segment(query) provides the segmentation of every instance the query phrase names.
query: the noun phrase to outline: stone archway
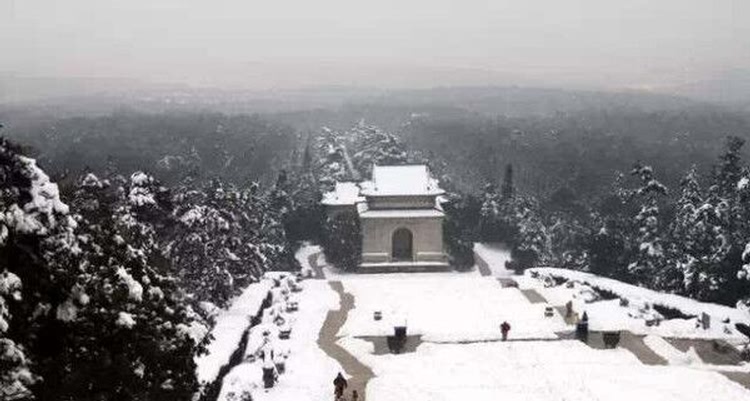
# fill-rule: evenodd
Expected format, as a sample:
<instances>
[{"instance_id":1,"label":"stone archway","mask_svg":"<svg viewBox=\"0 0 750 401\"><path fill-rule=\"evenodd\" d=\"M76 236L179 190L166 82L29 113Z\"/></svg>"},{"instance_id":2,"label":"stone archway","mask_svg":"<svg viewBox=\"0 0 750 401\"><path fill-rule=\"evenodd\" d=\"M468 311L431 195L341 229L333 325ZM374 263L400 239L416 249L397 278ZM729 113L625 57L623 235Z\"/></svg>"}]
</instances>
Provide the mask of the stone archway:
<instances>
[{"instance_id":1,"label":"stone archway","mask_svg":"<svg viewBox=\"0 0 750 401\"><path fill-rule=\"evenodd\" d=\"M399 228L393 232L392 239L392 259L395 261L413 261L413 235L411 231L406 228Z\"/></svg>"}]
</instances>

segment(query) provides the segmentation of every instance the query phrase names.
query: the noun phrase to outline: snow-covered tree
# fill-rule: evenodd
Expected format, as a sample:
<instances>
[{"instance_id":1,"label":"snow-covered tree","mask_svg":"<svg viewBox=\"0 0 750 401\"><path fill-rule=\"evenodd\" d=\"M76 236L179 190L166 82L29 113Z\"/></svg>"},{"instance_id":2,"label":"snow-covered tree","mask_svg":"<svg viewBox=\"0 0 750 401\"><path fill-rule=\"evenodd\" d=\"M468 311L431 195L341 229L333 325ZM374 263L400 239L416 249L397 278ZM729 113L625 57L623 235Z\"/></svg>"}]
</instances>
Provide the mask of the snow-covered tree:
<instances>
[{"instance_id":1,"label":"snow-covered tree","mask_svg":"<svg viewBox=\"0 0 750 401\"><path fill-rule=\"evenodd\" d=\"M341 269L349 271L356 270L360 264L361 252L361 230L358 216L353 213L340 213L328 219L326 223L323 241L323 248L327 261Z\"/></svg>"},{"instance_id":2,"label":"snow-covered tree","mask_svg":"<svg viewBox=\"0 0 750 401\"><path fill-rule=\"evenodd\" d=\"M721 289L723 280L717 271L727 253L727 239L722 226L720 213L717 208L717 197L712 195L704 199L701 192L695 167L694 166L681 182L681 195L677 202L675 216L671 226L669 253L664 280L671 278L679 283L679 287L671 285L666 289L682 292L696 299L705 300L715 299L715 293Z\"/></svg>"},{"instance_id":3,"label":"snow-covered tree","mask_svg":"<svg viewBox=\"0 0 750 401\"><path fill-rule=\"evenodd\" d=\"M721 162L715 167L714 174L714 183L715 187L713 190L720 196L726 198L732 198L737 192L737 186L741 179L743 174L743 167L741 157L741 150L744 145L744 139L734 136L729 136L726 140L725 150L719 158Z\"/></svg>"},{"instance_id":4,"label":"snow-covered tree","mask_svg":"<svg viewBox=\"0 0 750 401\"><path fill-rule=\"evenodd\" d=\"M470 196L458 194L454 194L449 196L447 201L442 204L445 213L445 217L443 223L443 237L451 265L460 270L470 269L474 264L474 256L473 251L476 229L478 222L480 204L476 199Z\"/></svg>"},{"instance_id":5,"label":"snow-covered tree","mask_svg":"<svg viewBox=\"0 0 750 401\"><path fill-rule=\"evenodd\" d=\"M538 201L530 197L521 198L517 197L510 203L513 205L515 215L514 219L517 223L518 235L512 251L513 258L517 265L517 270L525 269L540 263L547 263L550 259L550 244L547 229L543 223L539 211Z\"/></svg>"},{"instance_id":6,"label":"snow-covered tree","mask_svg":"<svg viewBox=\"0 0 750 401\"><path fill-rule=\"evenodd\" d=\"M628 270L634 281L640 285L646 285L653 283L658 286L663 285L659 280L666 263L664 246L660 230L660 214L658 202L667 192L666 187L656 180L651 167L636 163L631 173L640 180L640 187L634 191L634 195L637 200L640 209L635 218L637 226L636 241L638 245L638 251L633 260L628 266Z\"/></svg>"},{"instance_id":7,"label":"snow-covered tree","mask_svg":"<svg viewBox=\"0 0 750 401\"><path fill-rule=\"evenodd\" d=\"M406 147L394 134L385 131L375 126L366 124L361 121L351 129L349 133L353 140L356 151L352 156L353 162L356 169L362 174L369 177L373 165L393 165L404 164L408 162L409 158Z\"/></svg>"},{"instance_id":8,"label":"snow-covered tree","mask_svg":"<svg viewBox=\"0 0 750 401\"><path fill-rule=\"evenodd\" d=\"M69 208L60 198L58 188L38 166L35 161L22 155L19 147L0 137L0 386L5 399L33 399L43 378L40 366L50 345L45 343L58 323L58 319L64 319L67 311L66 302L74 291L74 261L80 251L74 232L76 223L69 212Z\"/></svg>"},{"instance_id":9,"label":"snow-covered tree","mask_svg":"<svg viewBox=\"0 0 750 401\"><path fill-rule=\"evenodd\" d=\"M58 334L65 338L65 347L46 364L44 399L184 399L191 396L197 388L194 372L193 356L199 350L207 329L186 298L157 239L157 227L165 224L168 196L151 176L139 172L126 179L120 176L101 179L90 173L80 179L72 204L79 213L80 237L83 259L71 293L64 303L64 312L57 312L61 322Z\"/></svg>"},{"instance_id":10,"label":"snow-covered tree","mask_svg":"<svg viewBox=\"0 0 750 401\"><path fill-rule=\"evenodd\" d=\"M577 219L571 216L557 213L550 218L551 222L547 229L547 234L549 238L550 264L559 267L580 270L585 268L588 263L588 251L586 245L587 238L591 235L588 228Z\"/></svg>"},{"instance_id":11,"label":"snow-covered tree","mask_svg":"<svg viewBox=\"0 0 750 401\"><path fill-rule=\"evenodd\" d=\"M169 255L173 263L180 268L179 274L187 291L200 300L223 306L244 287L258 279L266 269L279 262L286 249L285 238L270 201L260 194L257 186L243 190L217 179L200 186L182 185L175 190L174 202L177 206L174 214L178 223L171 243ZM278 193L279 198L285 197Z\"/></svg>"},{"instance_id":12,"label":"snow-covered tree","mask_svg":"<svg viewBox=\"0 0 750 401\"><path fill-rule=\"evenodd\" d=\"M321 228L324 224L325 212L323 205L321 203L322 195L312 173L303 170L290 176L288 192L291 199L291 210L284 217L284 226L288 239L293 242L307 240L319 241L321 234Z\"/></svg>"},{"instance_id":13,"label":"snow-covered tree","mask_svg":"<svg viewBox=\"0 0 750 401\"><path fill-rule=\"evenodd\" d=\"M511 245L517 240L519 228L519 219L522 214L521 207L524 203L522 199L514 197L504 198L493 184L487 184L484 188L481 197L481 206L479 212L481 218L479 221L479 237L482 241L491 242L505 242Z\"/></svg>"},{"instance_id":14,"label":"snow-covered tree","mask_svg":"<svg viewBox=\"0 0 750 401\"><path fill-rule=\"evenodd\" d=\"M515 191L514 181L513 174L513 166L509 162L506 166L505 170L502 184L501 193L503 199L510 199L514 197Z\"/></svg>"},{"instance_id":15,"label":"snow-covered tree","mask_svg":"<svg viewBox=\"0 0 750 401\"><path fill-rule=\"evenodd\" d=\"M321 133L317 138L316 142L315 151L316 156L314 166L315 175L317 179L319 187L321 193L329 192L334 189L336 181L344 181L352 178L349 169L344 147L343 140L340 133L324 127Z\"/></svg>"}]
</instances>

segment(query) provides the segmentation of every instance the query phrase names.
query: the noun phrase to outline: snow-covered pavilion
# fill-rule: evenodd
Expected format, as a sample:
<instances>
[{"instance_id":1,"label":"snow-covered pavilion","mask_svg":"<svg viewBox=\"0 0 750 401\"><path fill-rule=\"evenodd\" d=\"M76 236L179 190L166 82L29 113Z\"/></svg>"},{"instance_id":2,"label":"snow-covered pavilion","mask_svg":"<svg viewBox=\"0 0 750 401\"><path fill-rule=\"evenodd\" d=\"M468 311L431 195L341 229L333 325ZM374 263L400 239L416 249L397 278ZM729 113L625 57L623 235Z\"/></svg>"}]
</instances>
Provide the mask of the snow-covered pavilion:
<instances>
[{"instance_id":1,"label":"snow-covered pavilion","mask_svg":"<svg viewBox=\"0 0 750 401\"><path fill-rule=\"evenodd\" d=\"M438 181L432 177L426 165L399 165L397 166L374 166L371 180L359 183L358 192L354 193L351 183L338 183L334 192L325 195L323 203L329 208L329 213L336 213L346 206L355 208L359 218L362 235L362 259L360 271L405 270L424 270L448 267L443 241L442 228L444 213L440 205L440 196L445 193L439 186ZM344 201L349 205L342 205Z\"/></svg>"}]
</instances>

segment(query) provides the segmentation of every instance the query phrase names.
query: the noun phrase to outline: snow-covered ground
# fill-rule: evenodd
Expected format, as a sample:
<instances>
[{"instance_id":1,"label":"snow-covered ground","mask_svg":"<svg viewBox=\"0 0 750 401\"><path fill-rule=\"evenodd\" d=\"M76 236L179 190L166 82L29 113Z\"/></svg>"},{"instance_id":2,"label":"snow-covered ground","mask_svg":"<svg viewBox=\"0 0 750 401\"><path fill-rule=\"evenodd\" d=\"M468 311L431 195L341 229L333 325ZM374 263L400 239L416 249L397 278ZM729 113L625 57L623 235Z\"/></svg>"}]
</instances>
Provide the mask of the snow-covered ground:
<instances>
[{"instance_id":1,"label":"snow-covered ground","mask_svg":"<svg viewBox=\"0 0 750 401\"><path fill-rule=\"evenodd\" d=\"M273 284L272 280L261 280L260 282L252 284L245 289L242 294L233 300L229 309L219 312L216 318L216 324L211 331L214 339L208 346L208 353L196 358L197 376L200 383L207 384L215 380L222 366L226 365L239 344L243 334L250 324L250 320L259 310L264 300L267 296Z\"/></svg>"},{"instance_id":2,"label":"snow-covered ground","mask_svg":"<svg viewBox=\"0 0 750 401\"><path fill-rule=\"evenodd\" d=\"M344 289L355 296L355 309L350 312L348 319L338 335L359 336L379 336L392 334L394 325L407 324L409 334L421 334L424 341L445 342L496 340L501 336L499 326L504 321L509 321L512 327L511 338L556 338L555 332L568 329L559 315L544 319L544 304L530 304L519 290L514 288L503 288L495 278L481 277L474 274L411 273L405 274L366 275L343 278ZM372 314L376 311L382 311L383 319L375 322Z\"/></svg>"},{"instance_id":3,"label":"snow-covered ground","mask_svg":"<svg viewBox=\"0 0 750 401\"><path fill-rule=\"evenodd\" d=\"M285 373L279 376L278 382L275 387L267 391L263 389L261 361L243 363L233 368L224 379L219 401L228 401L239 400L238 396L246 392L251 393L254 401L266 400L291 401L303 400L308 401L327 401L331 399L331 380L341 369L340 365L334 360L326 355L317 345L318 334L329 310L338 308L339 298L326 281L320 280L305 280L303 291L294 295L299 303L299 311L290 314L293 319L291 324L292 334L289 340L274 340L273 348L277 351L288 352Z\"/></svg>"},{"instance_id":4,"label":"snow-covered ground","mask_svg":"<svg viewBox=\"0 0 750 401\"><path fill-rule=\"evenodd\" d=\"M473 248L476 255L486 262L493 276L501 278L511 277L513 272L505 268L505 263L511 260L510 249L503 244L475 243Z\"/></svg>"},{"instance_id":5,"label":"snow-covered ground","mask_svg":"<svg viewBox=\"0 0 750 401\"><path fill-rule=\"evenodd\" d=\"M599 350L578 341L560 339L554 333L571 329L557 313L552 317L544 317L545 303L531 304L518 288L503 288L495 277L482 277L475 273L428 273L351 275L328 270L329 279L340 280L345 291L354 296L354 307L340 331L338 344L371 369L375 375L366 387L368 401L537 400L589 400L621 401L644 400L675 401L750 400L750 392L715 370L747 372L747 366L726 367L704 364L694 351L682 352L660 337L663 332L650 332L644 343L669 362L664 366L643 365L630 351L623 348ZM273 389L266 391L262 388L261 362L246 361L233 369L225 378L220 400L232 401L245 392L250 392L255 400L331 400L331 380L342 367L319 348L317 338L328 311L338 308L339 297L325 280L306 280L302 293L296 293L300 310L291 315L292 336L290 340L274 340L274 351L289 351L286 369ZM574 297L576 308L585 307L592 322L600 320L622 328L644 327L642 316L633 317L631 308L620 307L618 300L587 303L591 289L586 285L544 287L545 280L523 276L518 278L522 288L535 289L554 304L561 305ZM375 355L372 343L359 337L392 334L394 325L407 324L409 334L422 334L422 342L413 353ZM499 324L505 320L512 324L510 339L523 341L500 342ZM307 258L318 250L305 247L297 255L307 266ZM659 329L674 333L676 321L664 321ZM383 321L374 321L374 311L383 312ZM492 259L492 248L478 249ZM495 262L505 251L497 250ZM682 330L686 332L697 329L685 326Z\"/></svg>"},{"instance_id":6,"label":"snow-covered ground","mask_svg":"<svg viewBox=\"0 0 750 401\"><path fill-rule=\"evenodd\" d=\"M633 355L623 349L595 350L577 341L500 342L465 344L422 344L414 353L378 356L371 354L371 343L349 337L338 342L374 370L376 377L368 384L367 397L368 401L463 401L526 400L543 401L578 400L619 401L648 400L701 401L750 400L750 392L716 372L680 366L649 366L641 364Z\"/></svg>"},{"instance_id":7,"label":"snow-covered ground","mask_svg":"<svg viewBox=\"0 0 750 401\"><path fill-rule=\"evenodd\" d=\"M692 358L696 353L682 353L659 337L651 337L646 344L668 354L665 358L675 363L665 366L645 366L627 349L597 350L577 341L558 339L554 332L571 330L556 313L552 318L544 317L545 303L531 304L518 288L502 288L494 277L480 277L476 274L436 273L432 274L340 275L345 290L354 296L355 306L341 330L339 344L373 370L376 376L368 383L367 396L369 401L422 400L594 400L631 401L635 399L688 401L721 400L750 400L750 392L714 370L719 369ZM423 342L414 352L397 355L374 355L373 344L358 337L373 335L391 335L393 325L406 322L410 334L423 334ZM645 327L644 320L628 315L628 308L620 308L618 300L589 304L584 301L585 293L574 299L580 305L596 305L602 309L589 312L591 319L610 317L611 324L623 328ZM545 287L543 280L518 276L522 288L535 289L557 305L562 305L586 287ZM496 277L510 276L503 266L509 252L501 248L478 245L474 250L487 259ZM695 331L694 322L684 322L682 329L677 321L664 321L659 329L670 333ZM499 336L498 326L505 319L512 324L510 339L525 341L494 342ZM375 321L372 315L377 309L383 312L383 321ZM746 368L738 366L727 370L745 372Z\"/></svg>"},{"instance_id":8,"label":"snow-covered ground","mask_svg":"<svg viewBox=\"0 0 750 401\"><path fill-rule=\"evenodd\" d=\"M637 334L651 334L666 337L689 338L720 338L734 344L741 344L747 342L747 338L736 330L734 324L738 322L750 324L750 315L746 311L721 305L701 302L672 294L662 293L584 272L553 268L536 268L528 270L525 276L516 278L522 288L533 288L553 305L563 305L569 301L573 301L574 310L580 314L585 311L589 317L589 327L593 330L627 330ZM704 312L711 316L710 328L704 329L698 325L698 318L662 320L658 326L646 326L645 319L653 316L655 312L652 308L646 308L645 305L659 305L678 310L687 315L699 316ZM628 300L628 306L621 306L619 299L591 301L592 288L605 290ZM567 284L551 286L543 279L550 276L559 277L574 282L570 288ZM531 278L532 271L539 274L539 279ZM723 323L727 318L729 323Z\"/></svg>"}]
</instances>

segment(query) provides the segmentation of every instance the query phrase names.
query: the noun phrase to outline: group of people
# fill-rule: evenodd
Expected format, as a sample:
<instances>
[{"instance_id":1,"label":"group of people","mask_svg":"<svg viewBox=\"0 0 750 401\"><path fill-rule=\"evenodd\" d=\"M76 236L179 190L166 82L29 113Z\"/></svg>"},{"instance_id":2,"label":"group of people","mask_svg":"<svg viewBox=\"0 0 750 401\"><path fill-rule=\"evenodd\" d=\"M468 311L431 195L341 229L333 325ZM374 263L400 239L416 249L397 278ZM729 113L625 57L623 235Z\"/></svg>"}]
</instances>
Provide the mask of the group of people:
<instances>
[{"instance_id":1,"label":"group of people","mask_svg":"<svg viewBox=\"0 0 750 401\"><path fill-rule=\"evenodd\" d=\"M347 380L343 377L342 373L338 373L336 377L333 382L334 386L334 393L336 401L343 400L344 392L348 386ZM357 390L352 390L351 397L350 401L358 401L359 397Z\"/></svg>"}]
</instances>

